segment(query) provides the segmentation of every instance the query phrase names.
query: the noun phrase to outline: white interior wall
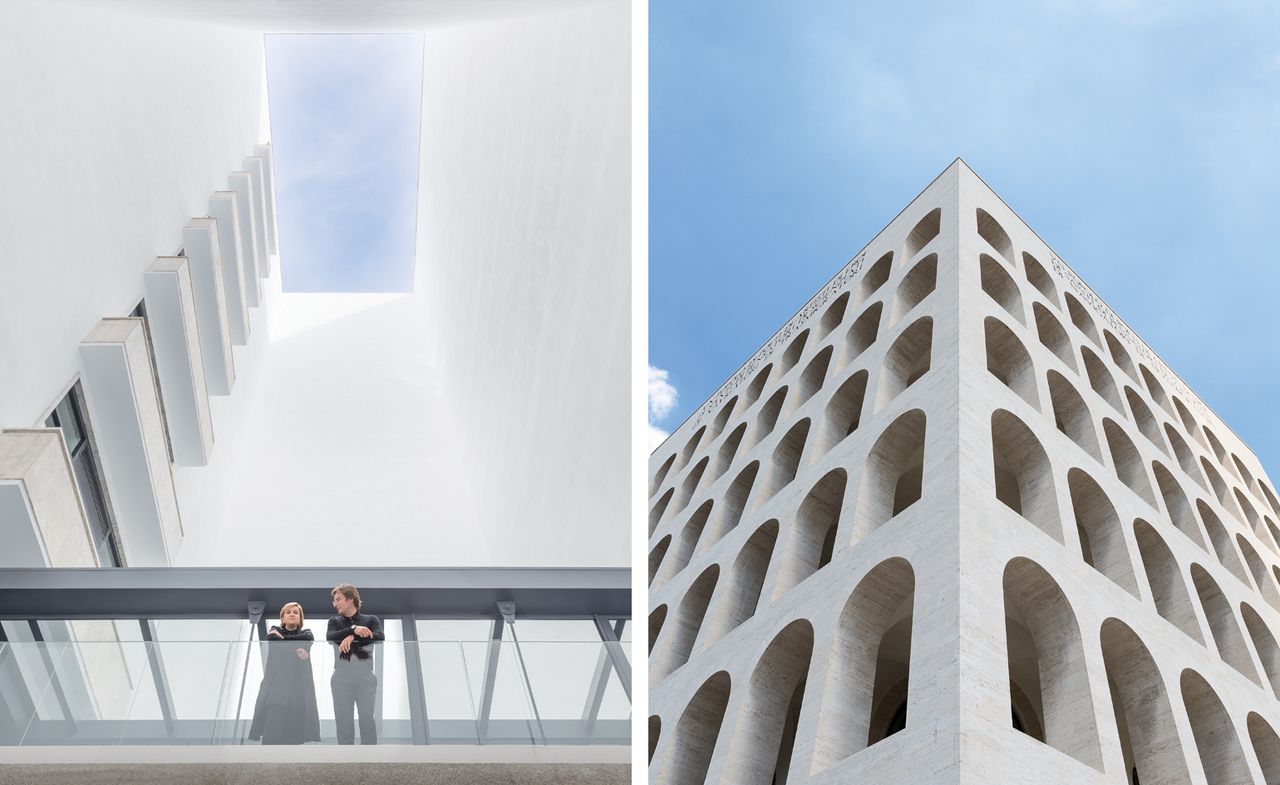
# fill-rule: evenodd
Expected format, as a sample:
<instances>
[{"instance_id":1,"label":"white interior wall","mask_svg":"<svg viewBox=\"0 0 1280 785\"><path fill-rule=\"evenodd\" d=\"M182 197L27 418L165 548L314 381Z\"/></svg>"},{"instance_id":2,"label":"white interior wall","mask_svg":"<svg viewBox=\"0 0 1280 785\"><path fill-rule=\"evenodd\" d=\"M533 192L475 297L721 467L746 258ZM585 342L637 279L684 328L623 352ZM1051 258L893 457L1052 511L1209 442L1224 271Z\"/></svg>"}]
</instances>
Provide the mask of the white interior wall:
<instances>
[{"instance_id":1,"label":"white interior wall","mask_svg":"<svg viewBox=\"0 0 1280 785\"><path fill-rule=\"evenodd\" d=\"M280 295L277 275L268 282L265 307L253 310L251 344L235 349L237 380L232 396L211 398L215 445L208 467L174 467L186 536L178 565L355 565L628 566L629 324L629 41L626 3L554 4L548 12L427 31L416 295ZM77 371L79 341L101 316L124 314L142 294L142 271L158 254L173 253L189 217L207 213L207 201L261 135L262 46L260 31L193 26L136 5L65 4L5 6L0 48L5 104L30 110L0 115L0 155L28 200L0 215L0 368L22 370L21 383L0 385L0 423L29 425L46 410Z\"/></svg>"},{"instance_id":2,"label":"white interior wall","mask_svg":"<svg viewBox=\"0 0 1280 785\"><path fill-rule=\"evenodd\" d=\"M429 31L426 36L417 290L439 342L442 387L456 423L465 430L465 464L481 490L475 498L477 519L521 542L522 551L547 563L628 566L629 371L629 35L627 3L615 2L502 22Z\"/></svg>"},{"instance_id":3,"label":"white interior wall","mask_svg":"<svg viewBox=\"0 0 1280 785\"><path fill-rule=\"evenodd\" d=\"M6 177L6 197L0 217L0 422L9 427L34 425L79 372L78 344L101 317L125 315L143 295L143 271L158 255L174 253L181 243L181 230L192 216L207 214L207 199L259 140L263 58L261 36L247 31L124 15L105 8L6 0L0 13L0 162Z\"/></svg>"}]
</instances>

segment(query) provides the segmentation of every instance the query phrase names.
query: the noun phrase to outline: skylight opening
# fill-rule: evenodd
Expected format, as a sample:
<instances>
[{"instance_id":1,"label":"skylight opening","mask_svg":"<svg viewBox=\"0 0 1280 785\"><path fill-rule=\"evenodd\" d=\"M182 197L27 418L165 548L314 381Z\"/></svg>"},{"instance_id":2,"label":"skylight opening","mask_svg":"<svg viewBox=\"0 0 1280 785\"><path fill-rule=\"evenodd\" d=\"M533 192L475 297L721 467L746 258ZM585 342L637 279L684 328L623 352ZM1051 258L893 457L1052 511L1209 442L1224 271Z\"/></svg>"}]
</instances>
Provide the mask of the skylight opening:
<instances>
[{"instance_id":1,"label":"skylight opening","mask_svg":"<svg viewBox=\"0 0 1280 785\"><path fill-rule=\"evenodd\" d=\"M283 292L372 293L404 293L413 292L418 202L424 40L421 34L274 34L265 36L269 111L275 171L280 262Z\"/></svg>"}]
</instances>

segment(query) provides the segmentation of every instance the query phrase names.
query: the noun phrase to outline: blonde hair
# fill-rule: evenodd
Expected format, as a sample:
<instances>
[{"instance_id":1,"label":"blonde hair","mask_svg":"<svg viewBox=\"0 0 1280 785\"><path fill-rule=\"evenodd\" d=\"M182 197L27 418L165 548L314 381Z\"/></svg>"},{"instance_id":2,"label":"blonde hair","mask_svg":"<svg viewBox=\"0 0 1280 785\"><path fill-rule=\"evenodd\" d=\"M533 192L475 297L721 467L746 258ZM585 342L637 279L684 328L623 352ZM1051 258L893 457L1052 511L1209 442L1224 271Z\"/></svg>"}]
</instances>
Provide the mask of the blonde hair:
<instances>
[{"instance_id":1,"label":"blonde hair","mask_svg":"<svg viewBox=\"0 0 1280 785\"><path fill-rule=\"evenodd\" d=\"M296 602L288 602L280 608L280 616L281 626L287 628L283 617L286 610L292 607L296 607L298 609L299 619L299 624L298 629L301 629L305 623L305 617L302 606Z\"/></svg>"}]
</instances>

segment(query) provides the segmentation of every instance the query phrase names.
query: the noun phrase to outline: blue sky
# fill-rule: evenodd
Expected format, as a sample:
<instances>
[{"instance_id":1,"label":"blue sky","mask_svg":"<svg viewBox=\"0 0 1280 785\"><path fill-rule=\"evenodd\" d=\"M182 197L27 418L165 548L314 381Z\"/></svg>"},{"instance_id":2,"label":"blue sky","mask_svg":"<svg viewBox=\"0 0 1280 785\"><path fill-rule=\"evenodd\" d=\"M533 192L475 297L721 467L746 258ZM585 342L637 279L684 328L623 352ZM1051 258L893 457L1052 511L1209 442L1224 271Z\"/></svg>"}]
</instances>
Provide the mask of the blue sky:
<instances>
[{"instance_id":1,"label":"blue sky","mask_svg":"<svg viewBox=\"0 0 1280 785\"><path fill-rule=\"evenodd\" d=\"M964 159L1251 446L1275 479L1280 476L1280 349L1277 342L1280 281L1276 228L1280 221L1280 4L1265 2L1189 3L1132 1L956 4L655 2L650 11L650 364L666 374L651 384L651 421L672 431L843 264L958 155Z\"/></svg>"},{"instance_id":2,"label":"blue sky","mask_svg":"<svg viewBox=\"0 0 1280 785\"><path fill-rule=\"evenodd\" d=\"M422 35L323 35L266 35L268 86L277 195L277 214L282 284L284 292L409 292L413 287L418 184L423 48Z\"/></svg>"}]
</instances>

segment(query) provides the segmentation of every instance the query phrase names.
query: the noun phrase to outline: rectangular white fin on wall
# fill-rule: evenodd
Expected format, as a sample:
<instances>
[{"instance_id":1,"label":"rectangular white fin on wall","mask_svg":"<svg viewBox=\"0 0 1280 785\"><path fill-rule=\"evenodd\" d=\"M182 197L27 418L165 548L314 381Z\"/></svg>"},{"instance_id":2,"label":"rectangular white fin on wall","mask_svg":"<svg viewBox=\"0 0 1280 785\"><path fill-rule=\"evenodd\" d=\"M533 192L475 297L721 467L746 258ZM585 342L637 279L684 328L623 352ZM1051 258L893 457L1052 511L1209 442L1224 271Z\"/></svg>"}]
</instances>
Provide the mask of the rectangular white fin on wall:
<instances>
[{"instance_id":1,"label":"rectangular white fin on wall","mask_svg":"<svg viewBox=\"0 0 1280 785\"><path fill-rule=\"evenodd\" d=\"M255 201L255 219L258 225L257 240L257 248L261 261L260 276L265 278L271 275L271 260L268 235L269 235L270 213L266 203L266 181L265 168L262 158L255 156L248 156L243 159L243 166L249 173Z\"/></svg>"},{"instance_id":2,"label":"rectangular white fin on wall","mask_svg":"<svg viewBox=\"0 0 1280 785\"><path fill-rule=\"evenodd\" d=\"M148 320L164 407L173 448L174 462L179 465L200 466L207 464L214 440L189 260L185 257L160 257L144 274Z\"/></svg>"},{"instance_id":3,"label":"rectangular white fin on wall","mask_svg":"<svg viewBox=\"0 0 1280 785\"><path fill-rule=\"evenodd\" d=\"M232 341L235 345L246 345L250 333L249 307L247 290L253 276L246 275L247 263L243 254L243 245L241 237L239 199L236 191L215 191L210 198L210 216L216 221L220 251L222 256L223 291L227 314L227 319Z\"/></svg>"},{"instance_id":4,"label":"rectangular white fin on wall","mask_svg":"<svg viewBox=\"0 0 1280 785\"><path fill-rule=\"evenodd\" d=\"M271 254L279 254L277 235L274 169L274 163L271 145L267 144L255 146L255 155L263 158L264 188L266 206L268 247Z\"/></svg>"},{"instance_id":5,"label":"rectangular white fin on wall","mask_svg":"<svg viewBox=\"0 0 1280 785\"><path fill-rule=\"evenodd\" d=\"M106 318L100 321L79 345L84 372L82 379L108 491L117 520L118 532L127 563L131 566L171 566L182 541L183 529L167 451L157 388L154 378L141 318Z\"/></svg>"},{"instance_id":6,"label":"rectangular white fin on wall","mask_svg":"<svg viewBox=\"0 0 1280 785\"><path fill-rule=\"evenodd\" d=\"M230 189L237 194L237 212L240 226L241 254L244 260L245 288L247 301L250 307L258 307L262 301L262 290L261 283L263 264L259 258L257 234L259 222L250 173L241 171L231 173L228 179Z\"/></svg>"},{"instance_id":7,"label":"rectangular white fin on wall","mask_svg":"<svg viewBox=\"0 0 1280 785\"><path fill-rule=\"evenodd\" d=\"M183 229L183 246L189 262L192 289L195 297L196 322L208 393L218 395L230 395L235 377L232 343L224 294L224 264L217 221L212 218L195 218Z\"/></svg>"},{"instance_id":8,"label":"rectangular white fin on wall","mask_svg":"<svg viewBox=\"0 0 1280 785\"><path fill-rule=\"evenodd\" d=\"M4 523L5 545L0 551L0 567L98 567L87 516L78 493L74 472L59 429L55 428L9 429L0 434L0 518Z\"/></svg>"}]
</instances>

